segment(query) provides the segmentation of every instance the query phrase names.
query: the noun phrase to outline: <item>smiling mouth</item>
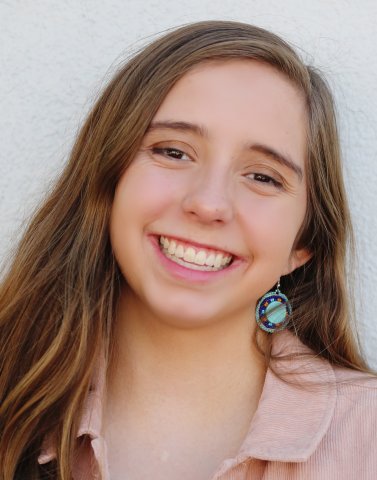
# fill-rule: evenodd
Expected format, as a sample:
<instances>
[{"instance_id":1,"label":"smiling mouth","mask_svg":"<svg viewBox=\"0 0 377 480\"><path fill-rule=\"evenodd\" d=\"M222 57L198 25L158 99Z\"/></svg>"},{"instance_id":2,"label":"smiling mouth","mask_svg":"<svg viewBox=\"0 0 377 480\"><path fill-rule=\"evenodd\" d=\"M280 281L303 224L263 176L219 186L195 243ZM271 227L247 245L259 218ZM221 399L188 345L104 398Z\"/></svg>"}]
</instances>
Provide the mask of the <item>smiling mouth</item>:
<instances>
[{"instance_id":1,"label":"smiling mouth","mask_svg":"<svg viewBox=\"0 0 377 480\"><path fill-rule=\"evenodd\" d=\"M194 246L187 244L176 239L169 238L164 236L160 236L159 241L160 247L163 254L172 261L189 269L204 271L218 271L227 268L232 263L234 256L228 253Z\"/></svg>"}]
</instances>

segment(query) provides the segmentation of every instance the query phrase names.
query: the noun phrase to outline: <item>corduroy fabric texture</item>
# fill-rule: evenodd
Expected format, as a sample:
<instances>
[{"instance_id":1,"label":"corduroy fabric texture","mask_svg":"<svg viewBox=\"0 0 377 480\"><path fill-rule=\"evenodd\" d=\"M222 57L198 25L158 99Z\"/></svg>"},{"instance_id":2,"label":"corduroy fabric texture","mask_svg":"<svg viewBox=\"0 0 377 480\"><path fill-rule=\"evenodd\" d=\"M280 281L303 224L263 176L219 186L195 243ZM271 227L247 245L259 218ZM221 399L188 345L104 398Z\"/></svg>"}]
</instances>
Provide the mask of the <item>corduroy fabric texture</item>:
<instances>
[{"instance_id":1,"label":"corduroy fabric texture","mask_svg":"<svg viewBox=\"0 0 377 480\"><path fill-rule=\"evenodd\" d=\"M209 480L377 480L377 378L366 374L330 365L327 361L315 356L290 332L280 332L274 340L274 353L283 354L295 352L303 355L288 361L282 361L277 365L278 371L287 375L287 382L278 378L268 369L261 398L247 435L236 456L223 461ZM78 434L77 448L73 469L73 480L111 480L108 467L105 442L101 435L101 421L102 401L105 385L105 364L101 361L93 383L93 388L88 397ZM55 458L55 448L52 438L46 438L39 459L39 463L47 463Z\"/></svg>"}]
</instances>

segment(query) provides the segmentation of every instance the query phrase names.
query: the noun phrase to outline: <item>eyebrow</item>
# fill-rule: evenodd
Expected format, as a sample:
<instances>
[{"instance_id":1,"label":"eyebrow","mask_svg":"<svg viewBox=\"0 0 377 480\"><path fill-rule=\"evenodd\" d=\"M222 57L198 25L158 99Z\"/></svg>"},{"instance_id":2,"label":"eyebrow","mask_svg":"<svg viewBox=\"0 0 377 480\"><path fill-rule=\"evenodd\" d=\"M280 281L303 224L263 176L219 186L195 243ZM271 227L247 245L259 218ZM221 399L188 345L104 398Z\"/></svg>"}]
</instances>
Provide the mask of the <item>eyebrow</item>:
<instances>
[{"instance_id":1,"label":"eyebrow","mask_svg":"<svg viewBox=\"0 0 377 480\"><path fill-rule=\"evenodd\" d=\"M260 144L248 144L247 149L251 151L259 153L288 168L296 174L301 182L303 178L303 169L298 165L288 156L280 153L268 146ZM167 120L165 121L155 121L151 123L147 130L147 133L160 129L168 129L194 133L198 136L209 139L209 132L204 126L182 121L173 121Z\"/></svg>"},{"instance_id":2,"label":"eyebrow","mask_svg":"<svg viewBox=\"0 0 377 480\"><path fill-rule=\"evenodd\" d=\"M204 138L208 138L209 134L208 130L204 127L199 125L188 122L180 121L172 121L166 120L168 121L156 121L151 123L147 130L147 133L154 130L161 129L170 129L182 131L188 131L193 133Z\"/></svg>"},{"instance_id":3,"label":"eyebrow","mask_svg":"<svg viewBox=\"0 0 377 480\"><path fill-rule=\"evenodd\" d=\"M262 154L270 158L280 164L288 168L296 174L301 182L303 178L303 169L287 156L282 154L271 148L264 145L258 144L254 144L249 147L250 151L251 150Z\"/></svg>"}]
</instances>

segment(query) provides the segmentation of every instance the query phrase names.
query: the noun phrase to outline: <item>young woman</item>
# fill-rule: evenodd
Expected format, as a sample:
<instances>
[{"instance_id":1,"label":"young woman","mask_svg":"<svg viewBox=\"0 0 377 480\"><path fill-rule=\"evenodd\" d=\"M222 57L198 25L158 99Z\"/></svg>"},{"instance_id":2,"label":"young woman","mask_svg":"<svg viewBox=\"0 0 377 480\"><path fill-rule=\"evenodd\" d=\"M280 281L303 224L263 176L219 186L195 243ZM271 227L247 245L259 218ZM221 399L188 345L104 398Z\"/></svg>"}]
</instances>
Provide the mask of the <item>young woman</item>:
<instances>
[{"instance_id":1,"label":"young woman","mask_svg":"<svg viewBox=\"0 0 377 480\"><path fill-rule=\"evenodd\" d=\"M338 136L331 94L320 74L303 63L282 39L262 29L241 23L213 21L187 25L169 33L142 50L116 75L94 107L80 133L65 171L29 226L0 289L1 384L0 479L194 479L373 479L376 475L377 382L364 363L351 330L344 257L352 231L342 178Z\"/></svg>"}]
</instances>

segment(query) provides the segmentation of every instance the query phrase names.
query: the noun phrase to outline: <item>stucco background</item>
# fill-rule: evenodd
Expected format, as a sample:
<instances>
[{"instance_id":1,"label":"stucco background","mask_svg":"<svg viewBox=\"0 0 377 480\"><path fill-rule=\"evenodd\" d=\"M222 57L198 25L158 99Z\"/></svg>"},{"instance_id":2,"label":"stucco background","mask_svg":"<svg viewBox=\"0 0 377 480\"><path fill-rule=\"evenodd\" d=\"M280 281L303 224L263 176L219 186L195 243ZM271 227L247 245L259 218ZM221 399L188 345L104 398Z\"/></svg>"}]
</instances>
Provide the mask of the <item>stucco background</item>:
<instances>
[{"instance_id":1,"label":"stucco background","mask_svg":"<svg viewBox=\"0 0 377 480\"><path fill-rule=\"evenodd\" d=\"M187 22L208 19L227 19L248 22L267 28L281 35L299 49L305 60L323 70L334 91L338 109L346 178L357 239L358 255L355 291L357 295L358 327L370 364L377 369L377 296L376 292L377 248L376 243L377 169L375 157L377 150L377 57L375 50L377 39L377 3L373 0L229 0L218 2L206 0L140 0L29 0L0 0L0 94L1 98L0 125L1 138L0 159L0 263L4 267L30 215L65 162L74 137L94 98L116 67L126 56L164 30Z\"/></svg>"}]
</instances>

